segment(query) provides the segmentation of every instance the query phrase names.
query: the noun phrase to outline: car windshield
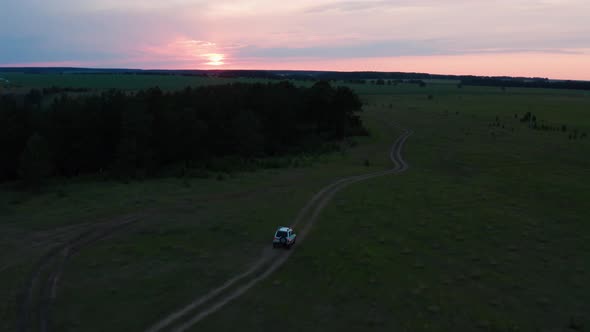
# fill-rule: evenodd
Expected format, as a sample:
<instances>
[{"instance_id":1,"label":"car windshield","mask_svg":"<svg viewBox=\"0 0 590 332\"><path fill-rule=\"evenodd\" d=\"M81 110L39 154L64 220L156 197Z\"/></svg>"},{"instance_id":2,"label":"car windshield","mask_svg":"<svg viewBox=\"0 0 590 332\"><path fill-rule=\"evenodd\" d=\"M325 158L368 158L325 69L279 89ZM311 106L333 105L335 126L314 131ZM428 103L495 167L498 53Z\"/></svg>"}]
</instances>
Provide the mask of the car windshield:
<instances>
[{"instance_id":1,"label":"car windshield","mask_svg":"<svg viewBox=\"0 0 590 332\"><path fill-rule=\"evenodd\" d=\"M280 238L283 237L287 237L287 232L285 231L277 231L276 235L275 236Z\"/></svg>"}]
</instances>

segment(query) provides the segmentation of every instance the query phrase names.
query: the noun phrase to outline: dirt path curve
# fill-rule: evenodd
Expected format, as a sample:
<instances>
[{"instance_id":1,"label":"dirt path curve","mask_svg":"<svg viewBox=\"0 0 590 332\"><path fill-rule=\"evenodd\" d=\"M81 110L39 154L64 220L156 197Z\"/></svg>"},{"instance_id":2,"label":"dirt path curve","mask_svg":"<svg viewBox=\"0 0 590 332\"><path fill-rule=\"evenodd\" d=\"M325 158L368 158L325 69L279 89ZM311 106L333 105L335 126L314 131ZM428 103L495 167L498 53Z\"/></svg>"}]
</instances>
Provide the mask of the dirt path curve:
<instances>
[{"instance_id":1,"label":"dirt path curve","mask_svg":"<svg viewBox=\"0 0 590 332\"><path fill-rule=\"evenodd\" d=\"M76 231L71 239L56 243L36 264L24 287L19 300L19 311L17 325L17 332L25 332L31 330L38 330L42 332L47 332L49 328L51 308L56 296L56 291L64 266L68 259L77 253L84 247L106 238L140 220L146 213L138 213L120 217L109 221L93 224L88 224Z\"/></svg>"},{"instance_id":2,"label":"dirt path curve","mask_svg":"<svg viewBox=\"0 0 590 332\"><path fill-rule=\"evenodd\" d=\"M17 301L17 311L16 332L36 331L47 332L51 331L52 307L57 297L59 283L65 266L70 258L79 253L81 249L92 245L127 229L134 224L159 210L155 208L151 208L111 218L105 221L84 223L77 224L46 231L40 231L34 234L31 248L40 247L46 248L47 252L37 261L24 282ZM246 191L226 193L197 198L191 202L207 202L226 199L243 197L258 191L265 190L269 188L257 188ZM0 272L19 262L18 259L0 266ZM273 254L267 250L266 255ZM252 267L259 268L259 264ZM186 203L180 203L179 207ZM231 279L228 283L233 284Z\"/></svg>"},{"instance_id":3,"label":"dirt path curve","mask_svg":"<svg viewBox=\"0 0 590 332\"><path fill-rule=\"evenodd\" d=\"M293 251L274 250L267 248L262 251L260 258L254 263L250 269L228 280L224 284L176 311L163 318L148 328L145 332L155 332L164 330L178 332L183 332L190 328L204 318L217 311L230 302L243 294L275 271L285 263ZM404 144L413 131L396 126L403 132L394 143L390 151L390 159L396 166L391 169L367 174L348 177L338 180L320 190L310 200L300 211L291 226L294 227L298 226L301 230L298 234L298 243L305 239L311 227L315 222L323 209L337 192L354 183L382 176L400 173L408 169L408 165L403 159L401 154Z\"/></svg>"}]
</instances>

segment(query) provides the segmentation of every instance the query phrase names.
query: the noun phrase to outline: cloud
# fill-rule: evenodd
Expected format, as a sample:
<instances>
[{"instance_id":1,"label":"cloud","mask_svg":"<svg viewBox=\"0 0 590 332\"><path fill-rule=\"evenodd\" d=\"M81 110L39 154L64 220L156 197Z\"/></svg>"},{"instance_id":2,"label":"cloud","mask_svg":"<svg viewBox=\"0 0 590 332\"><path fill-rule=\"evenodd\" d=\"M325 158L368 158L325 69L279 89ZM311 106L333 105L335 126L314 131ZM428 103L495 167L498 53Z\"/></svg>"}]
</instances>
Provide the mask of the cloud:
<instances>
[{"instance_id":1,"label":"cloud","mask_svg":"<svg viewBox=\"0 0 590 332\"><path fill-rule=\"evenodd\" d=\"M419 56L446 56L480 54L504 54L525 53L548 54L585 54L585 49L569 49L534 47L528 48L504 48L500 47L490 48L470 48L456 49L447 46L445 40L426 40L420 41L392 40L372 43L338 46L298 47L278 47L268 48L252 46L243 47L236 52L235 57L243 59L253 58L292 59L300 59L304 58L319 59L373 58Z\"/></svg>"},{"instance_id":2,"label":"cloud","mask_svg":"<svg viewBox=\"0 0 590 332\"><path fill-rule=\"evenodd\" d=\"M326 4L313 6L306 9L305 12L308 13L315 13L315 14L328 12L331 11L360 11L376 9L392 6L392 2L382 0L384 1L345 1Z\"/></svg>"},{"instance_id":3,"label":"cloud","mask_svg":"<svg viewBox=\"0 0 590 332\"><path fill-rule=\"evenodd\" d=\"M348 45L304 47L282 47L264 48L253 46L244 47L238 51L237 55L241 57L263 57L278 58L301 57L330 58L337 58L339 59L346 58L396 56L419 55L426 55L439 54L444 51L437 46L437 40L420 41L398 40L392 40L390 41L382 41L371 43L367 43Z\"/></svg>"},{"instance_id":4,"label":"cloud","mask_svg":"<svg viewBox=\"0 0 590 332\"><path fill-rule=\"evenodd\" d=\"M518 53L587 55L587 49L590 44L590 0L499 0L495 1L469 0L302 0L287 2L272 0L157 0L51 0L4 1L0 14L0 58L2 64L76 61L104 66L201 66L210 61L204 54L221 54L226 66L256 61L262 66L269 63L287 63L288 59L336 60L418 56L497 55Z\"/></svg>"}]
</instances>

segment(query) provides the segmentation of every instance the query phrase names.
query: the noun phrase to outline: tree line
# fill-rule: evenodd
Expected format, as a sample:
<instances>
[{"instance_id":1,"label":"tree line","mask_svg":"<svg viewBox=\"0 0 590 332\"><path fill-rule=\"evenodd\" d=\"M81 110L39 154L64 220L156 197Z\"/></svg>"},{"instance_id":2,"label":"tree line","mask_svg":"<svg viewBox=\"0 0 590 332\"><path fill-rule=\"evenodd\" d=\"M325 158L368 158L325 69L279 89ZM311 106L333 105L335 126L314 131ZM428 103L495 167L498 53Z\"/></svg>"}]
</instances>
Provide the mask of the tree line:
<instances>
[{"instance_id":1,"label":"tree line","mask_svg":"<svg viewBox=\"0 0 590 332\"><path fill-rule=\"evenodd\" d=\"M358 96L348 87L333 87L327 82L321 81L308 88L297 87L288 82L261 84L234 84L193 88L167 93L157 88L130 92L114 90L91 96L71 96L64 94L56 98L50 106L43 109L39 91L33 91L23 98L12 95L0 96L0 148L2 152L0 167L0 181L20 179L35 183L48 176L72 176L102 172L125 177L134 176L140 172L148 176L155 176L166 166L179 164L189 168L207 167L213 159L230 156L245 159L298 153L315 149L323 144L351 136L368 134L356 112L361 111L362 104Z\"/></svg>"},{"instance_id":2,"label":"tree line","mask_svg":"<svg viewBox=\"0 0 590 332\"><path fill-rule=\"evenodd\" d=\"M256 78L280 81L285 80L320 81L344 81L363 84L368 80L395 80L399 82L409 80L413 81L433 79L454 80L462 81L457 87L468 86L517 87L559 89L590 90L590 81L552 80L547 78L539 77L482 76L466 75L452 75L409 72L377 72L371 71L355 72L305 71L247 70L151 70L129 69L103 69L81 68L0 68L0 71L12 73L14 72L30 74L77 74L82 75L86 74L123 75L161 75L170 76L174 75L206 77L246 78Z\"/></svg>"},{"instance_id":3,"label":"tree line","mask_svg":"<svg viewBox=\"0 0 590 332\"><path fill-rule=\"evenodd\" d=\"M538 88L555 89L582 90L590 90L590 81L573 81L569 80L563 81L553 81L546 79L519 79L505 78L483 77L474 77L462 79L461 83L466 86L488 86L505 88L510 87Z\"/></svg>"}]
</instances>

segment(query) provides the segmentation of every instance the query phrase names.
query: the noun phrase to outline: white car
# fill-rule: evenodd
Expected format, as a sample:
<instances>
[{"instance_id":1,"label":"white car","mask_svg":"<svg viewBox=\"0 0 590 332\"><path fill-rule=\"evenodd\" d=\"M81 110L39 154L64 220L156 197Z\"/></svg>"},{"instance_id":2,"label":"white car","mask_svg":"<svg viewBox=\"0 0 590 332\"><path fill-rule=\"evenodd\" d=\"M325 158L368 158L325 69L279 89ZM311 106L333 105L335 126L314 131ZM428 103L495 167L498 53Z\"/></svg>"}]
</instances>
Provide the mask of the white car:
<instances>
[{"instance_id":1,"label":"white car","mask_svg":"<svg viewBox=\"0 0 590 332\"><path fill-rule=\"evenodd\" d=\"M273 248L282 247L286 247L284 248L290 249L292 245L294 245L296 241L296 235L292 228L286 227L279 227L274 235L273 242Z\"/></svg>"}]
</instances>

